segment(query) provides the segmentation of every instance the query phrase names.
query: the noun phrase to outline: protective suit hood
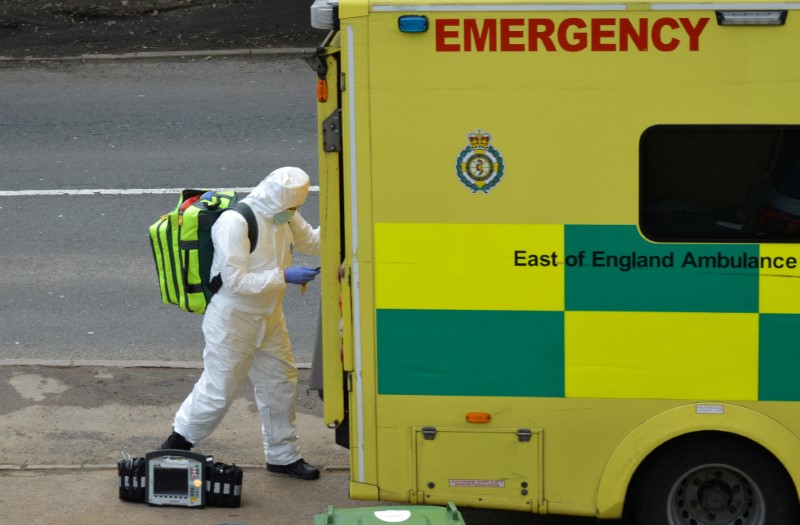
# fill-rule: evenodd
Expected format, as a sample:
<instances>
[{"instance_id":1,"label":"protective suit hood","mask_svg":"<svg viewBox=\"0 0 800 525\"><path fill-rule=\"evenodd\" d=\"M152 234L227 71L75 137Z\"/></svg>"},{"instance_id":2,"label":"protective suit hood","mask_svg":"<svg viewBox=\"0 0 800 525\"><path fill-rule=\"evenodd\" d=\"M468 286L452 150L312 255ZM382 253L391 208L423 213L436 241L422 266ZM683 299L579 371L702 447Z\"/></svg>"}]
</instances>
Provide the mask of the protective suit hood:
<instances>
[{"instance_id":1,"label":"protective suit hood","mask_svg":"<svg viewBox=\"0 0 800 525\"><path fill-rule=\"evenodd\" d=\"M258 213L266 217L271 217L284 210L297 207L304 203L308 195L310 180L308 176L302 169L294 167L282 167L269 174L243 201L248 204Z\"/></svg>"}]
</instances>

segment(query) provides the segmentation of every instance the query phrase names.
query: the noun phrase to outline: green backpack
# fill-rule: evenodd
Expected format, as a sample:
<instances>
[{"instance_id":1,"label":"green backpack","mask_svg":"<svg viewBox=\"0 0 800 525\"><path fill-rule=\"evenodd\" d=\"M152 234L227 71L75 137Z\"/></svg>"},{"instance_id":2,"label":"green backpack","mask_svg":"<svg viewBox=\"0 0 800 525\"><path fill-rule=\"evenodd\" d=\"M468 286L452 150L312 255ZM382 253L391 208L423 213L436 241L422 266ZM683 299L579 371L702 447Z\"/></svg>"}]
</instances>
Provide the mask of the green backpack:
<instances>
[{"instance_id":1,"label":"green backpack","mask_svg":"<svg viewBox=\"0 0 800 525\"><path fill-rule=\"evenodd\" d=\"M243 215L247 222L251 253L256 247L258 232L255 216L250 206L238 201L235 192L192 189L185 189L181 193L177 207L148 228L157 272L162 301L167 304L176 304L184 311L203 314L210 299L221 287L221 278L210 282L210 274L214 250L210 229L222 213L232 209Z\"/></svg>"}]
</instances>

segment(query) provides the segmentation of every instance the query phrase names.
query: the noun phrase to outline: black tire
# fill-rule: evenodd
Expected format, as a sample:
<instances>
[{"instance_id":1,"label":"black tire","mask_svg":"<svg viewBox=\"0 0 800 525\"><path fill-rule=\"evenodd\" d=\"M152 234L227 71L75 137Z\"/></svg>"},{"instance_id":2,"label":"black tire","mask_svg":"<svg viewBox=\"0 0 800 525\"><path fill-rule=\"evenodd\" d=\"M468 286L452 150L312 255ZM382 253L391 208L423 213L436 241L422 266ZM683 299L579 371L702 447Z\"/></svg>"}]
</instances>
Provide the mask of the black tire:
<instances>
[{"instance_id":1,"label":"black tire","mask_svg":"<svg viewBox=\"0 0 800 525\"><path fill-rule=\"evenodd\" d=\"M636 525L798 525L798 506L797 493L786 471L766 449L748 440L731 434L704 432L681 438L657 450L634 478L631 500L626 508L626 522Z\"/></svg>"}]
</instances>

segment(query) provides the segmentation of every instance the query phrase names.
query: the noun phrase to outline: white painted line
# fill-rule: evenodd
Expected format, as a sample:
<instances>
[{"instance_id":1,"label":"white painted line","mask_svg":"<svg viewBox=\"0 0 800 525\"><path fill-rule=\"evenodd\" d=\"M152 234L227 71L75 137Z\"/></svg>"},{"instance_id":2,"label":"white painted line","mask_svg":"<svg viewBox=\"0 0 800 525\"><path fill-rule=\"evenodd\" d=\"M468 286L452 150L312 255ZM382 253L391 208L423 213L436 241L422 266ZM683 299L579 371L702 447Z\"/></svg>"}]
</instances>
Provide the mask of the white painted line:
<instances>
[{"instance_id":1,"label":"white painted line","mask_svg":"<svg viewBox=\"0 0 800 525\"><path fill-rule=\"evenodd\" d=\"M42 190L26 190L6 191L0 190L0 197L44 196L85 195L124 195L179 194L184 188L148 188L143 189L64 189ZM226 188L239 193L250 193L254 188L252 187L238 187L234 188ZM309 192L319 192L319 186L310 186Z\"/></svg>"}]
</instances>

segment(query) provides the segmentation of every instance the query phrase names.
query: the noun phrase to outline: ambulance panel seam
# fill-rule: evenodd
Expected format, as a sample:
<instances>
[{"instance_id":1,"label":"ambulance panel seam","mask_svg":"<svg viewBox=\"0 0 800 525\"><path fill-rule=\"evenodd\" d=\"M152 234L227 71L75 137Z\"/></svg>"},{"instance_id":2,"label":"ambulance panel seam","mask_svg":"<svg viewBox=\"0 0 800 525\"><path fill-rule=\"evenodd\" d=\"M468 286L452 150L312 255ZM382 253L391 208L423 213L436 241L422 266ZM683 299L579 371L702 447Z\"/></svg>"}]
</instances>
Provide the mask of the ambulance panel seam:
<instances>
[{"instance_id":1,"label":"ambulance panel seam","mask_svg":"<svg viewBox=\"0 0 800 525\"><path fill-rule=\"evenodd\" d=\"M373 12L453 12L457 11L470 12L526 12L549 11L620 11L628 9L626 4L548 4L522 5L452 5L380 5L371 7Z\"/></svg>"},{"instance_id":2,"label":"ambulance panel seam","mask_svg":"<svg viewBox=\"0 0 800 525\"><path fill-rule=\"evenodd\" d=\"M538 12L561 11L627 11L629 7L627 4L545 4L523 5L462 5L452 4L450 5L378 5L372 7L372 12L386 12L390 13L397 12ZM800 10L800 3L728 3L655 3L650 6L652 10L669 10L673 11L698 10L714 11L719 10Z\"/></svg>"},{"instance_id":3,"label":"ambulance panel seam","mask_svg":"<svg viewBox=\"0 0 800 525\"><path fill-rule=\"evenodd\" d=\"M735 10L739 11L746 10L764 11L773 10L796 10L800 9L800 3L726 3L673 4L663 3L651 4L651 10L712 10Z\"/></svg>"},{"instance_id":4,"label":"ambulance panel seam","mask_svg":"<svg viewBox=\"0 0 800 525\"><path fill-rule=\"evenodd\" d=\"M355 368L358 445L358 482L363 483L365 478L364 451L364 422L361 325L359 269L358 258L358 199L357 178L356 125L355 92L356 88L355 73L354 31L352 26L348 26L347 33L349 43L348 50L348 70L347 75L350 125L349 132L351 203L352 253L352 295Z\"/></svg>"}]
</instances>

